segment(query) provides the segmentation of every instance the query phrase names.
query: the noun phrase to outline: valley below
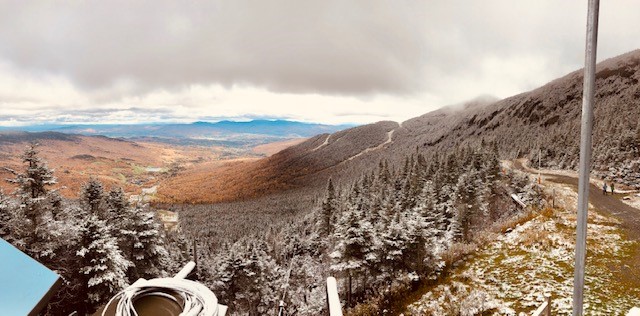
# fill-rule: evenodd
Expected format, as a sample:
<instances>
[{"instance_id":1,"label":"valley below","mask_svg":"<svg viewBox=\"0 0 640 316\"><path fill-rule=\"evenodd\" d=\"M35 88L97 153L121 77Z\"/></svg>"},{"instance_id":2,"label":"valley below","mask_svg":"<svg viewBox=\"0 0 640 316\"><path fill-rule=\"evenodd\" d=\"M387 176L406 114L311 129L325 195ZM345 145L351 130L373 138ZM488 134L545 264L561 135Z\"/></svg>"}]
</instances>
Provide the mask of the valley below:
<instances>
[{"instance_id":1,"label":"valley below","mask_svg":"<svg viewBox=\"0 0 640 316\"><path fill-rule=\"evenodd\" d=\"M50 168L54 169L60 186L59 193L68 198L76 198L82 184L90 178L96 178L110 187L115 186L121 187L130 195L139 196L145 193L147 201L155 200L159 187L164 192L186 191L186 187L171 187L176 178L189 180L196 175L205 172L214 174L245 163L255 161L304 140L304 138L281 141L259 145L245 149L232 147L218 146L177 145L164 142L139 141L101 136L89 136L48 132L32 133L0 132L0 177L7 178L12 174L9 169L18 170L22 164L21 156L26 147L32 142L37 142L43 158L47 161ZM1 181L0 186L7 194L16 188L5 181Z\"/></svg>"}]
</instances>

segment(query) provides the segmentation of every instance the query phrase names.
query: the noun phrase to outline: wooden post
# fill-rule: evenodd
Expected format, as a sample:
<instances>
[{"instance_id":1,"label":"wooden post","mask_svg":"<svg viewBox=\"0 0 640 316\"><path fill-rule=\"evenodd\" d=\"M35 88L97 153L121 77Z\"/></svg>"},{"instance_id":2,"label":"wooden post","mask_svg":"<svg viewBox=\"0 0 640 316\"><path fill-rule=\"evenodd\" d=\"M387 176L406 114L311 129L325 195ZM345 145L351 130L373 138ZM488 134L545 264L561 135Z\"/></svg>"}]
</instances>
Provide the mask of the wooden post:
<instances>
[{"instance_id":1,"label":"wooden post","mask_svg":"<svg viewBox=\"0 0 640 316\"><path fill-rule=\"evenodd\" d=\"M327 306L330 316L342 316L342 307L340 303L338 294L337 285L337 280L333 277L327 277L327 286L326 290L327 298Z\"/></svg>"},{"instance_id":2,"label":"wooden post","mask_svg":"<svg viewBox=\"0 0 640 316\"><path fill-rule=\"evenodd\" d=\"M551 295L549 294L545 294L545 299L547 306L546 313L545 311L545 316L551 316L551 307L552 309L551 300Z\"/></svg>"},{"instance_id":3,"label":"wooden post","mask_svg":"<svg viewBox=\"0 0 640 316\"><path fill-rule=\"evenodd\" d=\"M544 294L544 299L545 301L533 312L532 316L551 316L551 307L552 309L551 300L551 295L549 294Z\"/></svg>"}]
</instances>

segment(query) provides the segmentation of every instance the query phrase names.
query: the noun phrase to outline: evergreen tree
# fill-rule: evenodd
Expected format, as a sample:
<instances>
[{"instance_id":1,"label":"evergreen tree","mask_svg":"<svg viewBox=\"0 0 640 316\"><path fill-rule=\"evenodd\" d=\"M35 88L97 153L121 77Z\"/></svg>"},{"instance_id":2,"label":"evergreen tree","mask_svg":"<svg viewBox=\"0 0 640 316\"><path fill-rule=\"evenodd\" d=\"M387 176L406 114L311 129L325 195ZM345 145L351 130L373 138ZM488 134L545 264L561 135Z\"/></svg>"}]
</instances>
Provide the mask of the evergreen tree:
<instances>
[{"instance_id":1,"label":"evergreen tree","mask_svg":"<svg viewBox=\"0 0 640 316\"><path fill-rule=\"evenodd\" d=\"M23 238L23 243L30 245L38 242L37 232L39 227L44 224L42 220L42 216L46 211L47 207L46 202L49 191L47 188L57 183L52 171L39 156L37 149L38 143L31 143L27 148L21 157L26 166L24 172L20 173L10 169L7 169L16 176L12 179L8 179L7 181L18 186L17 193L20 203L20 215L24 216L23 228L20 230L24 233L19 238ZM31 254L37 256L36 252Z\"/></svg>"},{"instance_id":2,"label":"evergreen tree","mask_svg":"<svg viewBox=\"0 0 640 316\"><path fill-rule=\"evenodd\" d=\"M473 174L476 170L471 170L462 174L459 179L456 190L455 203L457 214L457 218L460 226L462 239L468 242L473 218L476 215L476 205L474 204L476 197L476 189L479 185L474 180L475 178Z\"/></svg>"},{"instance_id":3,"label":"evergreen tree","mask_svg":"<svg viewBox=\"0 0 640 316\"><path fill-rule=\"evenodd\" d=\"M128 240L132 239L131 235L135 233L131 229L133 219L131 215L130 206L125 197L124 191L119 187L115 187L110 190L105 199L106 220L111 230L111 234L118 240L118 244L127 259L131 260L130 247L128 252L126 248Z\"/></svg>"},{"instance_id":4,"label":"evergreen tree","mask_svg":"<svg viewBox=\"0 0 640 316\"><path fill-rule=\"evenodd\" d=\"M327 189L327 196L326 200L322 203L322 213L320 226L321 232L324 236L328 236L332 231L332 220L335 215L336 209L336 199L335 190L331 177L328 182Z\"/></svg>"},{"instance_id":5,"label":"evergreen tree","mask_svg":"<svg viewBox=\"0 0 640 316\"><path fill-rule=\"evenodd\" d=\"M169 258L168 262L173 266L168 267L167 271L170 274L174 274L182 268L185 262L188 262L192 257L187 239L185 237L180 231L170 231L165 234L166 244L166 248L169 254ZM199 269L198 267L198 272L205 270L201 264Z\"/></svg>"},{"instance_id":6,"label":"evergreen tree","mask_svg":"<svg viewBox=\"0 0 640 316\"><path fill-rule=\"evenodd\" d=\"M403 267L409 272L417 272L422 274L425 270L426 245L427 241L422 230L426 226L422 217L418 214L413 212L406 215L403 221L403 225L406 232L406 243L404 247L402 262L403 262Z\"/></svg>"},{"instance_id":7,"label":"evergreen tree","mask_svg":"<svg viewBox=\"0 0 640 316\"><path fill-rule=\"evenodd\" d=\"M220 293L221 299L229 303L234 310L243 311L252 316L268 314L276 305L279 299L281 274L275 261L267 252L267 245L263 241L243 239L237 242L228 250L223 250L216 263L212 287L216 294Z\"/></svg>"},{"instance_id":8,"label":"evergreen tree","mask_svg":"<svg viewBox=\"0 0 640 316\"><path fill-rule=\"evenodd\" d=\"M109 218L117 219L121 219L125 216L126 210L130 205L126 199L124 191L121 187L114 187L108 192L106 199L106 209Z\"/></svg>"},{"instance_id":9,"label":"evergreen tree","mask_svg":"<svg viewBox=\"0 0 640 316\"><path fill-rule=\"evenodd\" d=\"M353 293L351 285L352 277L367 273L367 268L377 261L377 255L374 246L373 225L365 219L363 212L358 209L357 205L353 205L346 211L345 211L335 230L334 239L336 243L330 257L334 260L331 269L348 277L349 283L347 299L349 304Z\"/></svg>"},{"instance_id":10,"label":"evergreen tree","mask_svg":"<svg viewBox=\"0 0 640 316\"><path fill-rule=\"evenodd\" d=\"M105 213L105 195L103 186L101 182L96 179L92 177L88 182L83 184L81 189L80 198L80 202L84 210L87 212L98 215L99 218L106 220L107 217Z\"/></svg>"},{"instance_id":11,"label":"evergreen tree","mask_svg":"<svg viewBox=\"0 0 640 316\"><path fill-rule=\"evenodd\" d=\"M63 199L57 190L54 190L47 193L47 197L45 203L45 208L47 212L51 213L54 220L65 220L65 216L68 215L64 207L63 203Z\"/></svg>"},{"instance_id":12,"label":"evergreen tree","mask_svg":"<svg viewBox=\"0 0 640 316\"><path fill-rule=\"evenodd\" d=\"M47 188L57 183L56 179L53 175L53 171L49 169L47 165L39 156L37 148L40 145L36 143L31 143L24 152L21 157L23 162L27 164L27 167L24 173L18 173L12 170L9 170L17 177L7 180L11 183L18 185L18 191L21 201L33 200L46 195L49 190Z\"/></svg>"},{"instance_id":13,"label":"evergreen tree","mask_svg":"<svg viewBox=\"0 0 640 316\"><path fill-rule=\"evenodd\" d=\"M4 238L10 234L11 234L11 229L10 224L12 221L12 212L9 200L0 189L0 238Z\"/></svg>"},{"instance_id":14,"label":"evergreen tree","mask_svg":"<svg viewBox=\"0 0 640 316\"><path fill-rule=\"evenodd\" d=\"M54 215L61 212L62 205L61 200L55 191L48 190L50 186L56 184L56 180L48 166L39 156L37 149L38 144L32 143L27 148L21 157L26 166L25 170L21 173L7 168L15 177L6 181L18 186L16 193L19 205L12 213L12 220L8 223L12 228L10 240L15 246L37 260L44 264L51 263L57 252L58 248L64 245L65 240L59 238L64 235L65 227L56 221Z\"/></svg>"},{"instance_id":15,"label":"evergreen tree","mask_svg":"<svg viewBox=\"0 0 640 316\"><path fill-rule=\"evenodd\" d=\"M75 252L81 266L78 272L83 289L80 293L80 300L82 303L80 313L91 313L100 304L104 303L119 291L127 286L126 276L126 272L131 263L123 257L117 245L116 239L112 237L105 222L99 218L96 214L88 214L80 229L79 249Z\"/></svg>"},{"instance_id":16,"label":"evergreen tree","mask_svg":"<svg viewBox=\"0 0 640 316\"><path fill-rule=\"evenodd\" d=\"M289 270L285 278L287 281L287 294L285 298L287 305L295 308L295 311L291 308L287 308L287 315L294 315L298 310L301 315L320 315L326 303L324 297L320 300L314 299L318 292L324 292L324 287L319 285L325 282L324 278L322 277L325 273L320 265L316 264L312 256L304 255L292 258L288 265Z\"/></svg>"},{"instance_id":17,"label":"evergreen tree","mask_svg":"<svg viewBox=\"0 0 640 316\"><path fill-rule=\"evenodd\" d=\"M132 281L142 277L147 279L164 276L168 267L170 267L169 256L166 249L162 230L159 223L155 219L154 213L147 209L146 206L136 205L130 209L130 225L123 235L129 243L125 248L131 252L124 251L126 257L133 263L131 272L129 273Z\"/></svg>"},{"instance_id":18,"label":"evergreen tree","mask_svg":"<svg viewBox=\"0 0 640 316\"><path fill-rule=\"evenodd\" d=\"M408 239L407 232L403 224L400 213L396 213L393 217L388 226L381 236L382 243L383 265L390 274L389 277L394 277L396 272L402 267L403 258L407 244Z\"/></svg>"}]
</instances>

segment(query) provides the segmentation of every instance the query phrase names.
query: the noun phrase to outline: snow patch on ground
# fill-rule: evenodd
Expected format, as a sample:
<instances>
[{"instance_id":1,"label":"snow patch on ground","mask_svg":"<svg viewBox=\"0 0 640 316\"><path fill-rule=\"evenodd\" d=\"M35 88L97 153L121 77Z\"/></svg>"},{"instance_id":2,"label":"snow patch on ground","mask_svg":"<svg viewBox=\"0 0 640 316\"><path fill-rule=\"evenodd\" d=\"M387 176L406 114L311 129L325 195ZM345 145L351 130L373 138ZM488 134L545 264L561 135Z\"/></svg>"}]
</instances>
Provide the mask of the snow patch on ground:
<instances>
[{"instance_id":1,"label":"snow patch on ground","mask_svg":"<svg viewBox=\"0 0 640 316\"><path fill-rule=\"evenodd\" d=\"M623 197L622 202L630 206L635 208L640 209L640 194L629 194L631 195L627 195L624 199Z\"/></svg>"},{"instance_id":2,"label":"snow patch on ground","mask_svg":"<svg viewBox=\"0 0 640 316\"><path fill-rule=\"evenodd\" d=\"M530 315L544 300L544 294L552 294L552 315L571 315L576 216L575 211L576 192L569 188L550 184L547 189L556 189L556 204L569 206L565 209L558 209L551 213L541 213L529 221L500 236L492 243L477 252L475 256L452 270L445 280L426 293L420 300L407 308L409 315L472 315L485 311L489 314L500 315ZM626 288L620 277L615 275L611 268L621 263L634 243L624 240L617 226L620 222L615 219L603 216L595 212L590 212L588 228L588 250L585 297L585 315L623 315L639 301L640 289Z\"/></svg>"}]
</instances>

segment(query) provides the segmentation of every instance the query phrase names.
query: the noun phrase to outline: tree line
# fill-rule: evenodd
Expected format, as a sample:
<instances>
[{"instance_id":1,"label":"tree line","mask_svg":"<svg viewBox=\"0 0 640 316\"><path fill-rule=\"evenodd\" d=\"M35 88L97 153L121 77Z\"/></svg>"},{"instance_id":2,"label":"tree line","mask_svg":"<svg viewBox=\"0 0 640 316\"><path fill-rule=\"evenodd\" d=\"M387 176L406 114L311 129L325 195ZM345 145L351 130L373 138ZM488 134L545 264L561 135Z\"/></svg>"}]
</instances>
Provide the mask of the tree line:
<instances>
[{"instance_id":1,"label":"tree line","mask_svg":"<svg viewBox=\"0 0 640 316\"><path fill-rule=\"evenodd\" d=\"M180 238L172 239L167 237L147 205L129 202L121 188L105 189L99 180L92 178L82 185L77 202L63 199L53 187L57 183L53 172L39 156L36 144L30 144L21 158L25 165L23 170L9 170L14 176L6 181L16 184L17 190L10 196L0 192L0 236L62 277L62 287L51 300L45 311L46 315L67 315L74 311L82 315L91 313L122 289L140 278L152 278L166 275L180 264L183 247L168 247L167 243L180 244Z\"/></svg>"},{"instance_id":2,"label":"tree line","mask_svg":"<svg viewBox=\"0 0 640 316\"><path fill-rule=\"evenodd\" d=\"M325 280L328 275L338 277L342 300L348 308L372 298L386 295L390 290L438 277L447 264L442 256L456 244L471 243L486 227L499 220L507 218L518 212L509 195L514 192L530 203L539 198L539 194L526 177L501 171L496 144L482 144L477 148L466 147L427 157L417 152L406 157L403 164L396 166L382 160L375 169L363 173L355 182L338 185L329 179L324 199L302 219L278 230L268 230L266 234L249 234L238 241L223 244L212 258L205 258L203 279L223 301L232 306L232 310L249 315L274 314L279 301L284 299L289 315L319 315L326 309L325 292Z\"/></svg>"},{"instance_id":3,"label":"tree line","mask_svg":"<svg viewBox=\"0 0 640 316\"><path fill-rule=\"evenodd\" d=\"M526 200L539 198L527 178L500 170L497 145L482 143L477 147L464 147L427 156L418 152L408 155L400 165L394 165L385 160L350 183L335 183L329 179L324 196L311 210L298 217L288 217L289 225L270 226L258 231L247 231L243 237L211 247L212 241L203 238L195 240L198 247L198 279L210 288L222 303L229 305L234 315L276 315L280 300L285 302L287 315L318 315L326 309L325 282L327 276L337 276L343 303L348 308L376 297L383 297L395 289L438 277L450 263L443 257L458 244L471 243L491 223L511 216L519 210L510 202L509 193L516 193ZM47 315L67 315L72 311L89 314L119 291L139 278L161 277L177 270L187 259L190 244L180 233L170 234L163 231L149 206L138 203L130 204L120 188L106 190L98 180L90 179L83 185L77 201L62 199L53 188L56 182L53 173L39 157L35 146L30 146L22 157L26 169L12 172L17 189L13 195L0 195L0 236L62 276L65 284L48 306Z\"/></svg>"}]
</instances>

